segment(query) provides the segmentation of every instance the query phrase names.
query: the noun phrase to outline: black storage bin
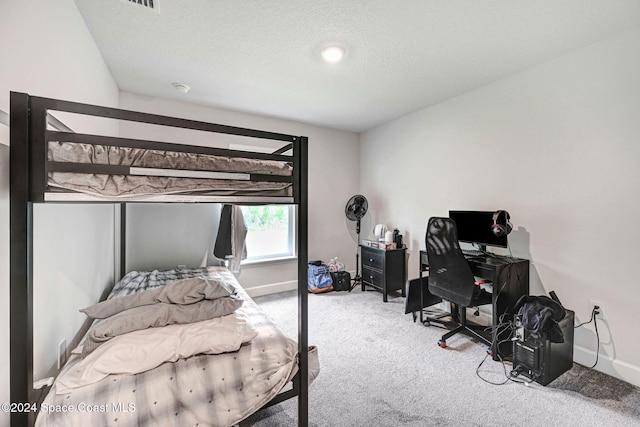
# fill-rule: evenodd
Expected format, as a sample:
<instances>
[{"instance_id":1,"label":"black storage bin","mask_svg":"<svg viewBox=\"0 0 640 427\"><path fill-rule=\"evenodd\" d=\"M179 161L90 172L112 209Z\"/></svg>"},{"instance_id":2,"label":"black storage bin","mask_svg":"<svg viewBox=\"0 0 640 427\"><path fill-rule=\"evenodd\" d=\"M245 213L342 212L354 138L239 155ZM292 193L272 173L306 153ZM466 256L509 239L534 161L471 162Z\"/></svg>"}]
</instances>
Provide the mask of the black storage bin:
<instances>
[{"instance_id":1,"label":"black storage bin","mask_svg":"<svg viewBox=\"0 0 640 427\"><path fill-rule=\"evenodd\" d=\"M405 309L405 314L418 312L422 309L442 302L442 299L430 293L428 289L428 277L422 277L422 279L418 278L410 280L408 286L408 290ZM420 292L422 287L422 293Z\"/></svg>"}]
</instances>

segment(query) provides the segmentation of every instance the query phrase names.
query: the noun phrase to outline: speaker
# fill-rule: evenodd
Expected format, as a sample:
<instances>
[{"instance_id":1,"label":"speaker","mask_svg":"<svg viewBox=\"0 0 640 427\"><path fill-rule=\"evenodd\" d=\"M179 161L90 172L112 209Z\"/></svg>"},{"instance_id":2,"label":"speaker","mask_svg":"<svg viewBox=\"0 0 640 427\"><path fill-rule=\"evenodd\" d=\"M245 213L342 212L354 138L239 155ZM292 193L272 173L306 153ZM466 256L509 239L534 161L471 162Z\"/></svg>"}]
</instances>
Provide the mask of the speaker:
<instances>
[{"instance_id":1,"label":"speaker","mask_svg":"<svg viewBox=\"0 0 640 427\"><path fill-rule=\"evenodd\" d=\"M495 236L500 237L507 235L512 231L512 225L509 220L510 220L510 215L507 211L503 210L498 210L492 215L493 223L491 227L492 232ZM500 222L501 216L504 217L504 225Z\"/></svg>"},{"instance_id":2,"label":"speaker","mask_svg":"<svg viewBox=\"0 0 640 427\"><path fill-rule=\"evenodd\" d=\"M513 365L512 376L523 376L542 385L547 385L573 366L574 323L576 314L570 310L566 310L565 316L558 324L565 340L561 343L552 342L545 333L539 335L529 334L525 331L524 337L513 342Z\"/></svg>"}]
</instances>

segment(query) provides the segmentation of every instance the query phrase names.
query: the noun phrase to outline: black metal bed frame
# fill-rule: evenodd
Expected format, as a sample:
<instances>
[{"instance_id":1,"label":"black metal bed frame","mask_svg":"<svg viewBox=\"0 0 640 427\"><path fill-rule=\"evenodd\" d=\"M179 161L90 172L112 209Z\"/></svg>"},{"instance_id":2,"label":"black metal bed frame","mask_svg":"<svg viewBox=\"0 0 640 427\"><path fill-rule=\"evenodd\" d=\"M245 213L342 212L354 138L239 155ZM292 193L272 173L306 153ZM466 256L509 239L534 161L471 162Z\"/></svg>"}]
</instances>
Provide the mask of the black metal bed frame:
<instances>
[{"instance_id":1,"label":"black metal bed frame","mask_svg":"<svg viewBox=\"0 0 640 427\"><path fill-rule=\"evenodd\" d=\"M70 171L90 172L93 165L56 164L47 160L47 146L49 140L80 141L84 143L110 145L260 159L286 159L293 164L293 204L297 204L298 276L298 338L299 370L294 379L292 388L277 395L266 407L293 397L298 396L298 426L308 426L308 314L307 293L308 229L308 141L306 137L296 136L190 120L32 96L23 93L11 92L10 99L10 401L16 403L37 403L37 392L33 387L33 203L46 203L48 171ZM271 154L257 153L188 145L52 131L47 129L47 116L49 110L121 120L287 142L286 146ZM68 203L111 203L121 205L120 250L121 277L125 272L125 256L126 198L96 200L74 199L71 191ZM33 412L12 412L11 426L33 425L37 414ZM261 202L259 196L245 197L237 196L232 199L238 203L257 204L292 203L266 198ZM226 203L229 198L214 196L200 196L197 202ZM112 174L129 173L124 168L99 166L100 172ZM251 175L251 180L273 180L272 176ZM293 156L280 155L293 148ZM184 197L175 200L184 203ZM162 202L171 202L170 198Z\"/></svg>"}]
</instances>

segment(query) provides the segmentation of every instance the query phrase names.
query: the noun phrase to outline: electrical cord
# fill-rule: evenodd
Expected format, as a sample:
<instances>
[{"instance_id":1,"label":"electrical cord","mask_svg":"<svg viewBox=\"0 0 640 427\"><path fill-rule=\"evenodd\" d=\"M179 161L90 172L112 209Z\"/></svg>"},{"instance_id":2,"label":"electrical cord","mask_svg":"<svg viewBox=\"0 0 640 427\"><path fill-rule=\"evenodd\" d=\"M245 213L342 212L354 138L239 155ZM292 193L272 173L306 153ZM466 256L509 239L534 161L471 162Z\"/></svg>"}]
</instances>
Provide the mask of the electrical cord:
<instances>
[{"instance_id":1,"label":"electrical cord","mask_svg":"<svg viewBox=\"0 0 640 427\"><path fill-rule=\"evenodd\" d=\"M506 362L501 357L498 350L503 343L512 342L514 333L519 327L516 321L509 320L505 321L506 312L499 316L499 321L497 325L488 327L484 330L491 330L493 338L492 341L491 346L487 353L476 369L476 375L482 380L493 385L503 385L512 382L520 384L528 385L536 380L535 376L527 380L517 378L517 372L514 376L513 370L508 371ZM491 381L481 376L480 369L491 353L491 349L495 349L498 360L502 365L505 378L504 382L497 382ZM504 333L504 331L509 331L507 337L501 340L497 341L498 337Z\"/></svg>"},{"instance_id":2,"label":"electrical cord","mask_svg":"<svg viewBox=\"0 0 640 427\"><path fill-rule=\"evenodd\" d=\"M516 268L516 274L518 290L520 295L525 295L523 291L524 284L521 275L522 271L520 267L518 266L512 253L512 250L510 245L507 246L509 252L509 256L503 256L502 258L507 260L509 263L508 279L510 279L511 272L511 268ZM526 294L530 291L526 288Z\"/></svg>"},{"instance_id":3,"label":"electrical cord","mask_svg":"<svg viewBox=\"0 0 640 427\"><path fill-rule=\"evenodd\" d=\"M503 385L512 382L520 384L528 385L535 381L536 377L531 378L528 380L518 378L512 373L513 371L508 372L506 363L498 352L496 355L501 364L503 368L503 372L505 376L505 380L502 382L494 382L489 380L485 378L480 375L480 369L491 352L487 352L487 353L476 369L476 375L483 381L493 385ZM513 322L510 321L498 326L506 326L513 330L517 329L517 325ZM496 347L493 347L497 349L502 343L513 341L510 337L508 338L497 342Z\"/></svg>"},{"instance_id":4,"label":"electrical cord","mask_svg":"<svg viewBox=\"0 0 640 427\"><path fill-rule=\"evenodd\" d=\"M499 346L505 342L510 342L514 331L517 329L517 325L512 321L504 321L508 313L504 312L498 318L498 324L487 327L484 331L491 331L492 341L487 353L476 369L476 374L479 378L488 383L494 385L502 385L507 383L511 379L507 372L507 368L504 361L499 354ZM480 369L488 357L495 349L497 359L502 363L505 376L505 381L500 383L494 382L482 377L480 374ZM515 264L509 260L506 280L502 284L497 290L495 294L494 300L498 301L503 291L511 279L511 267ZM498 337L506 331L509 332L506 339L498 341Z\"/></svg>"},{"instance_id":5,"label":"electrical cord","mask_svg":"<svg viewBox=\"0 0 640 427\"><path fill-rule=\"evenodd\" d=\"M582 326L593 322L596 335L597 342L596 357L594 364L588 368L594 368L597 364L599 360L599 353L600 343L598 327L597 323L597 319L596 315L600 312L598 311L599 307L598 306L594 306L591 313L591 317L589 321L583 322L574 327L574 330Z\"/></svg>"},{"instance_id":6,"label":"electrical cord","mask_svg":"<svg viewBox=\"0 0 640 427\"><path fill-rule=\"evenodd\" d=\"M508 342L513 342L512 337L518 326L513 320L505 321L506 312L499 316L497 325L491 326L484 330L492 332L492 343L485 356L476 369L476 375L482 380L493 385L503 385L512 382L528 385L535 380L535 377L528 380L517 379L512 373L507 371L507 365L500 355L498 350L501 344ZM508 246L509 256L504 256L485 251L479 248L484 254L490 257L506 261L508 263L505 280L499 288L495 296L497 301L508 283L511 283L511 277L513 268L515 267L515 273L519 290L522 291L521 287L523 286L521 274L521 271L516 262L512 253L510 245ZM494 382L482 377L480 373L480 369L494 348L496 352L496 356L502 365L505 378L504 382ZM506 338L498 341L498 337L506 331L509 332Z\"/></svg>"},{"instance_id":7,"label":"electrical cord","mask_svg":"<svg viewBox=\"0 0 640 427\"><path fill-rule=\"evenodd\" d=\"M521 279L521 269L517 265L515 258L512 253L511 247L512 246L508 245L509 255L507 256L501 256L501 259L506 260L509 264L509 269L507 273L508 275L508 279L510 279L511 273L511 269L515 267L516 269L516 277L519 290L521 295L523 295L522 290L523 282Z\"/></svg>"},{"instance_id":8,"label":"electrical cord","mask_svg":"<svg viewBox=\"0 0 640 427\"><path fill-rule=\"evenodd\" d=\"M595 323L596 308L594 307L592 310L590 320L583 322L573 327L576 329L582 326L593 322Z\"/></svg>"},{"instance_id":9,"label":"electrical cord","mask_svg":"<svg viewBox=\"0 0 640 427\"><path fill-rule=\"evenodd\" d=\"M480 374L480 369L481 367L487 359L490 353L488 351L487 353L476 369L476 375L483 381L493 385L503 385L509 382L509 378L506 369L506 367L503 361L503 365L504 373L507 378L502 382L494 382L482 377ZM502 360L498 354L499 359L502 361Z\"/></svg>"},{"instance_id":10,"label":"electrical cord","mask_svg":"<svg viewBox=\"0 0 640 427\"><path fill-rule=\"evenodd\" d=\"M476 368L476 375L482 380L493 385L501 385L505 384L511 380L513 380L508 373L505 362L500 355L498 350L501 344L506 342L510 342L514 331L517 329L517 325L512 321L503 321L507 313L503 313L498 320L498 324L493 326L488 327L484 330L491 331L492 335L492 339L491 346L488 350L486 355ZM491 353L494 348L496 352L495 355L501 363L503 368L504 374L506 378L504 382L493 382L483 377L480 373L480 369ZM507 338L497 341L498 337L505 331L509 331Z\"/></svg>"}]
</instances>

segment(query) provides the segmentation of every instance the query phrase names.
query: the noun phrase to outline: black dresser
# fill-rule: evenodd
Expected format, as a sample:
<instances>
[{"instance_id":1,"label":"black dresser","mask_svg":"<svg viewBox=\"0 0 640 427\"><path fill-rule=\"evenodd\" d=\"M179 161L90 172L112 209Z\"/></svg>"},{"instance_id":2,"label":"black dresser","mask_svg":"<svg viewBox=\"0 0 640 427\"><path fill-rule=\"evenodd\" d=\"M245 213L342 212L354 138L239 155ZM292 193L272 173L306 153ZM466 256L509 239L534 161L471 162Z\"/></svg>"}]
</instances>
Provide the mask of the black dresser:
<instances>
[{"instance_id":1,"label":"black dresser","mask_svg":"<svg viewBox=\"0 0 640 427\"><path fill-rule=\"evenodd\" d=\"M407 274L406 271L406 248L385 250L381 249L376 249L365 246L361 246L362 274L362 290L365 291L365 284L383 292L383 301L387 303L387 297L390 292L401 291L403 298L406 295L405 286Z\"/></svg>"}]
</instances>

